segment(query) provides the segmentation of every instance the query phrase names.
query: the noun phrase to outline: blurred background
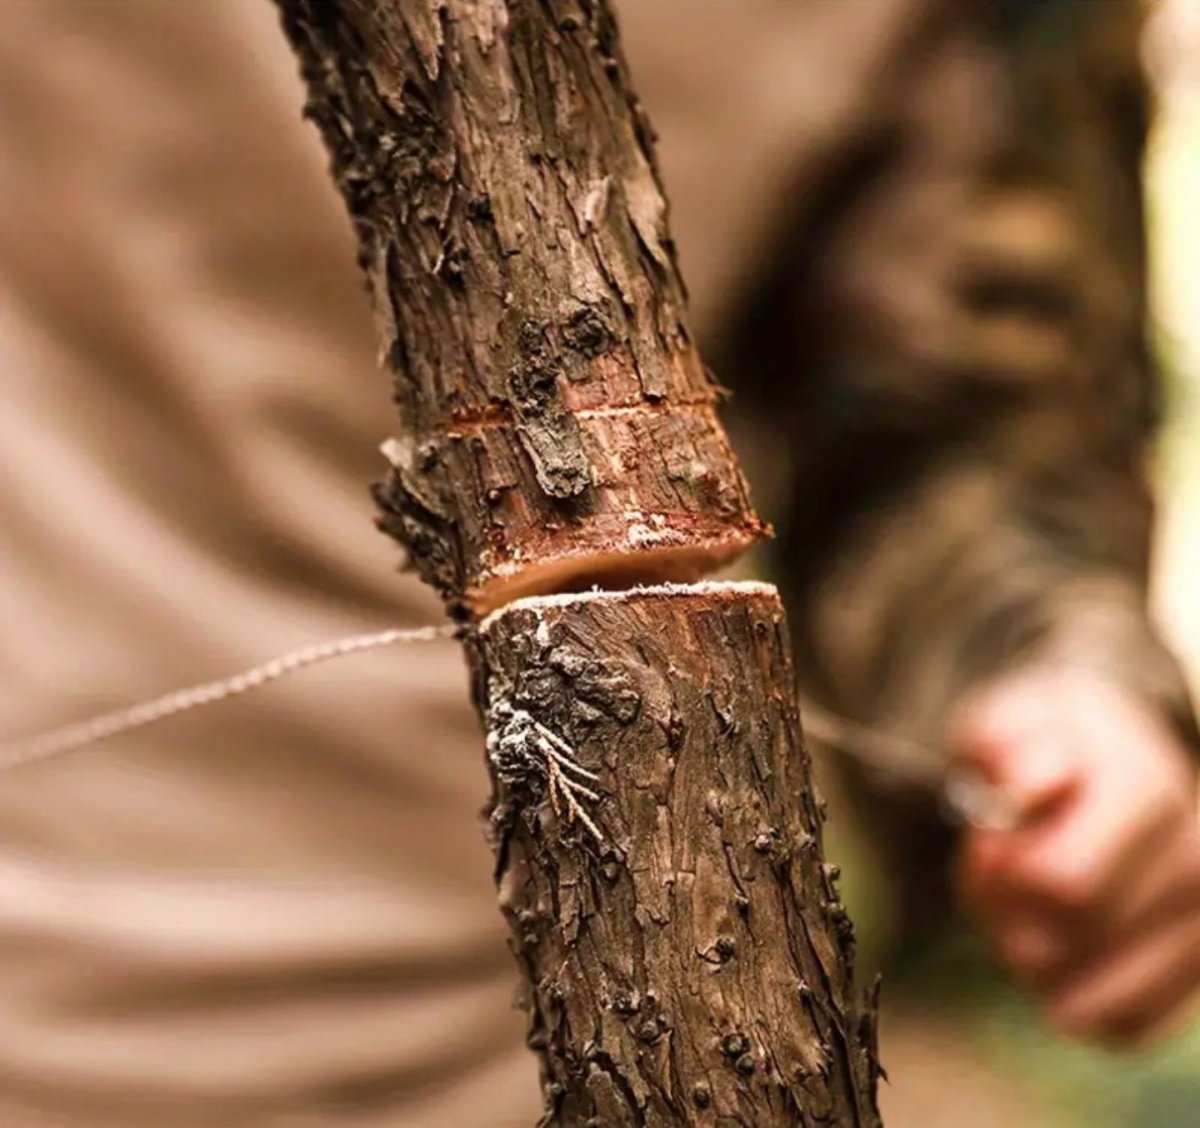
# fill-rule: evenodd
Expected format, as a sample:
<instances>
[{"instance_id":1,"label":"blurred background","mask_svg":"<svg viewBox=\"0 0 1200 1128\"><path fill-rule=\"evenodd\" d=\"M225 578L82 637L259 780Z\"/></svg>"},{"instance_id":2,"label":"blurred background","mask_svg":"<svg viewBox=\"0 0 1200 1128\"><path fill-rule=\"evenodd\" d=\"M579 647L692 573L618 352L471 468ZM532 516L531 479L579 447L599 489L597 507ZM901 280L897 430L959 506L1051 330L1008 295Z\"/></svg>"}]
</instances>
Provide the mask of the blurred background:
<instances>
[{"instance_id":1,"label":"blurred background","mask_svg":"<svg viewBox=\"0 0 1200 1128\"><path fill-rule=\"evenodd\" d=\"M1200 1123L1200 1025L1161 1049L1127 1058L1086 1050L1046 1033L1029 1006L1000 980L964 928L887 986L881 1053L893 1081L882 1090L888 1128L952 1128L969 1119L974 1128L1193 1128ZM1154 338L1168 382L1168 420L1156 459L1161 508L1153 599L1159 624L1186 663L1193 689L1200 692L1200 1L1167 0L1155 6L1145 49L1160 101L1146 172L1150 224ZM880 901L865 872L851 862L847 872L848 894L868 964ZM830 852L854 857L855 843L842 824L843 834Z\"/></svg>"},{"instance_id":2,"label":"blurred background","mask_svg":"<svg viewBox=\"0 0 1200 1128\"><path fill-rule=\"evenodd\" d=\"M23 539L0 588L0 732L29 731L228 673L290 648L357 632L436 620L441 607L413 581L394 578L395 548L374 532L364 484L381 471L375 449L392 420L344 219L314 133L300 129L296 71L266 0L210 0L198 22L199 0L0 0L0 14L19 30L0 40L0 110L23 106L2 123L0 183L22 205L0 214L0 369L6 380L0 423L0 538ZM0 1009L0 1125L282 1125L301 1102L322 1126L353 1109L375 1126L395 1099L403 1128L528 1128L537 1099L523 1035L476 812L486 788L476 720L466 707L458 645L446 642L409 661L359 658L173 727L167 756L158 735L0 781L0 999L20 1002ZM888 973L881 1038L887 1128L1199 1128L1200 1027L1153 1054L1117 1059L1052 1038L991 967L967 929ZM1155 462L1162 503L1154 599L1159 622L1200 681L1200 0L1160 0L1145 47L1161 99L1146 172L1152 246L1154 340L1168 380L1168 418ZM728 251L750 241L764 207L724 164L713 130L740 141L745 123L723 107L749 104L766 119L773 104L743 73L740 104L702 69L676 65L665 78L703 106L686 141L699 170L676 216ZM847 812L837 807L830 844L859 933L864 979L885 947L890 902L873 881ZM737 280L697 242L682 251L699 321ZM762 86L808 89L782 44ZM770 148L742 173L781 179ZM621 19L634 30L654 5L626 0ZM819 121L821 97L792 99Z\"/></svg>"}]
</instances>

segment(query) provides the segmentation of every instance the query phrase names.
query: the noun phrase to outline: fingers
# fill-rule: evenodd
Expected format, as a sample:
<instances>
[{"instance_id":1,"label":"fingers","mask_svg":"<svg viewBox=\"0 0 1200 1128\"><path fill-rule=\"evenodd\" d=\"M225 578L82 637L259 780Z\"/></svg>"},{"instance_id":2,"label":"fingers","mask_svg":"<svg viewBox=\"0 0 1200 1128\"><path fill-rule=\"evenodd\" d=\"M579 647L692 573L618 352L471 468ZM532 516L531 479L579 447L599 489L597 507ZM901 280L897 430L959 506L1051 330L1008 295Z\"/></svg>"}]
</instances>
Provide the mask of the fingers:
<instances>
[{"instance_id":1,"label":"fingers","mask_svg":"<svg viewBox=\"0 0 1200 1128\"><path fill-rule=\"evenodd\" d=\"M970 765L988 782L1003 789L1019 824L1030 823L1068 799L1083 778L1084 758L1056 733L1047 712L1046 695L1019 681L1004 687L1004 691L976 700L967 707L953 725L948 739L957 759Z\"/></svg>"},{"instance_id":2,"label":"fingers","mask_svg":"<svg viewBox=\"0 0 1200 1128\"><path fill-rule=\"evenodd\" d=\"M1079 978L1083 969L1112 952L1124 950L1180 920L1200 916L1200 843L1191 827L1155 855L1146 854L1145 863L1125 885L1115 886L1109 903L1096 909L1089 917L1073 919L1043 900L1021 902L1015 895L1007 902L975 916L984 921L997 957L1020 984L1045 997L1053 997Z\"/></svg>"},{"instance_id":3,"label":"fingers","mask_svg":"<svg viewBox=\"0 0 1200 1128\"><path fill-rule=\"evenodd\" d=\"M1191 796L1193 771L1185 751L1151 712L1107 687L1084 682L1071 687L1028 680L1011 683L965 712L955 736L956 750L1003 793L1020 814L1013 830L967 830L960 853L959 890L1003 965L1037 998L1051 1023L1065 1032L1115 1046L1132 1046L1169 1030L1189 1012L1200 987L1200 830Z\"/></svg>"},{"instance_id":4,"label":"fingers","mask_svg":"<svg viewBox=\"0 0 1200 1128\"><path fill-rule=\"evenodd\" d=\"M1065 1034L1116 1048L1133 1048L1170 1033L1195 1010L1195 1000L1200 991L1200 836L1187 832L1163 849L1161 857L1149 859L1135 881L1111 894L1107 907L1069 914L1049 905L1041 894L1023 900L1013 886L989 905L977 900L975 912L999 960L1016 981L1035 996L1051 1025ZM1076 911L1085 903L1073 893L1068 904Z\"/></svg>"},{"instance_id":5,"label":"fingers","mask_svg":"<svg viewBox=\"0 0 1200 1128\"><path fill-rule=\"evenodd\" d=\"M1113 907L1108 922L1112 940L1129 940L1147 930L1168 925L1172 920L1191 915L1200 915L1200 823L1192 822L1155 856L1147 858L1145 864Z\"/></svg>"},{"instance_id":6,"label":"fingers","mask_svg":"<svg viewBox=\"0 0 1200 1128\"><path fill-rule=\"evenodd\" d=\"M1083 1037L1117 1048L1132 1048L1144 1043L1153 1035L1164 1034L1193 1012L1200 983L1200 922L1193 916L1147 931L1133 944L1119 947L1079 973L1072 982L1049 998L1045 1008L1048 1020L1059 1031L1070 1036Z\"/></svg>"},{"instance_id":7,"label":"fingers","mask_svg":"<svg viewBox=\"0 0 1200 1128\"><path fill-rule=\"evenodd\" d=\"M1011 910L1004 902L1015 892L1025 895L1028 875L1020 869L1022 849L1033 852L1046 837L1046 828L1060 825L1052 816L1064 814L1078 798L1085 778L1080 757L1072 756L1063 743L1027 736L1017 718L983 718L971 737L959 742L960 756L1004 795L1009 829L975 829L964 836L960 870L960 887L966 902L982 915ZM1033 863L1027 868L1040 872Z\"/></svg>"},{"instance_id":8,"label":"fingers","mask_svg":"<svg viewBox=\"0 0 1200 1128\"><path fill-rule=\"evenodd\" d=\"M1144 796L1132 803L1127 796L1080 784L1078 791L1052 815L1013 831L969 834L964 844L964 894L983 916L1014 911L1045 912L1073 919L1102 921L1130 911L1162 877L1153 865L1185 831L1185 812L1176 804L1173 808Z\"/></svg>"}]
</instances>

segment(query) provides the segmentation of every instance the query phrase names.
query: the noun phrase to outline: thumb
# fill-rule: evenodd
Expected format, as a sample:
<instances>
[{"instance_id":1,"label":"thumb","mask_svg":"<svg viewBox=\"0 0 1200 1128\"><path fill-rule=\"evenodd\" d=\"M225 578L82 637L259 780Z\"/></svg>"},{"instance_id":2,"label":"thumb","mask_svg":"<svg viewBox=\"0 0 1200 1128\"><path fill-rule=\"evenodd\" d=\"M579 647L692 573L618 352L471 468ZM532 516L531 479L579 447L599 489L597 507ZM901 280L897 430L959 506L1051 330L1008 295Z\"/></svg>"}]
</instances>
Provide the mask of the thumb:
<instances>
[{"instance_id":1,"label":"thumb","mask_svg":"<svg viewBox=\"0 0 1200 1128\"><path fill-rule=\"evenodd\" d=\"M1075 757L1071 756L1061 740L1042 739L1025 742L1020 741L1005 747L989 749L976 760L980 773L1003 793L1013 827L1025 827L1045 819L1065 807L1075 797L1081 784L1080 765Z\"/></svg>"},{"instance_id":2,"label":"thumb","mask_svg":"<svg viewBox=\"0 0 1200 1128\"><path fill-rule=\"evenodd\" d=\"M1081 760L1059 725L1052 725L1043 689L1035 695L1034 687L1012 685L995 689L986 699L977 700L956 725L955 754L956 766L974 774L1002 796L1010 825L1020 827L1039 821L1066 805L1076 794L1083 780Z\"/></svg>"}]
</instances>

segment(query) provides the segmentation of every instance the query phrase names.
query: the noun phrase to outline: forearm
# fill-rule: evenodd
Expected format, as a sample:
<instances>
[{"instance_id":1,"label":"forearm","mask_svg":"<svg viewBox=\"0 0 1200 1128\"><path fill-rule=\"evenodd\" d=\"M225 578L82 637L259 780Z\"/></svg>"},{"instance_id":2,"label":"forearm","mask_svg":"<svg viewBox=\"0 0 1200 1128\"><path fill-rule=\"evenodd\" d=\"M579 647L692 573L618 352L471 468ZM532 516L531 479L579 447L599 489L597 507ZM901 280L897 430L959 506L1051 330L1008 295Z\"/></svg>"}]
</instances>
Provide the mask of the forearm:
<instances>
[{"instance_id":1,"label":"forearm","mask_svg":"<svg viewBox=\"0 0 1200 1128\"><path fill-rule=\"evenodd\" d=\"M787 322L771 382L792 398L773 412L799 454L781 524L778 567L797 604L800 661L808 691L831 709L938 744L948 711L971 689L1021 663L1044 661L1094 664L1181 719L1189 715L1181 677L1147 620L1146 595L1152 503L1144 477L1160 393L1145 334L1145 264L1139 169L1149 109L1138 59L1137 4L1057 6L1007 10L1015 22L994 25L964 5L957 22L932 31L919 62L898 83L879 125L878 163L860 169L821 236L778 281Z\"/></svg>"},{"instance_id":2,"label":"forearm","mask_svg":"<svg viewBox=\"0 0 1200 1128\"><path fill-rule=\"evenodd\" d=\"M1133 483L1108 483L1101 499L1081 490L1047 498L1032 481L1015 481L1012 472L983 462L964 462L952 469L942 468L893 503L864 515L798 589L801 665L808 692L833 711L941 749L948 718L967 696L1017 669L1038 665L1098 672L1153 705L1190 735L1192 722L1184 678L1148 619L1143 556L1150 508ZM1069 523L1095 521L1086 538L1072 534Z\"/></svg>"}]
</instances>

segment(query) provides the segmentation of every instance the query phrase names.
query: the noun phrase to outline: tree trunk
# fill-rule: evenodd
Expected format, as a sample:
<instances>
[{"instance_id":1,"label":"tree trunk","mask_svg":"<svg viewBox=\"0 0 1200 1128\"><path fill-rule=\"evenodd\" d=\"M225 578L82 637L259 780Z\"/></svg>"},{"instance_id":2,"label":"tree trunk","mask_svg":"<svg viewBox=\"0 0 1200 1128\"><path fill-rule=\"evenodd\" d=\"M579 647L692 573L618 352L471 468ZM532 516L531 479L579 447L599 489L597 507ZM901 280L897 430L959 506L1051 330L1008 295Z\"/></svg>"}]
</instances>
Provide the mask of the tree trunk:
<instances>
[{"instance_id":1,"label":"tree trunk","mask_svg":"<svg viewBox=\"0 0 1200 1128\"><path fill-rule=\"evenodd\" d=\"M492 763L497 872L529 998L532 1044L542 1059L549 1125L777 1128L798 1125L877 1126L872 1009L857 1006L850 984L851 933L824 862L779 605L773 588L703 584L607 594L541 596L598 583L621 588L637 580L694 579L744 549L763 531L714 410L715 394L692 345L645 121L631 93L607 0L277 0L309 88L308 112L320 126L357 231L385 359L394 375L402 435L385 446L394 471L377 490L384 528L405 543L416 566L463 619L501 607L466 635Z\"/></svg>"},{"instance_id":2,"label":"tree trunk","mask_svg":"<svg viewBox=\"0 0 1200 1128\"><path fill-rule=\"evenodd\" d=\"M665 225L665 205L654 171L648 126L632 96L606 4L526 0L281 0L289 35L300 55L311 96L308 108L332 153L333 169L359 233L360 261L372 288L382 353L393 370L405 435L389 447L394 471L377 491L385 528L409 545L416 567L451 603L485 611L522 592L585 586L618 566L627 578L694 579L742 550L761 534L740 472L713 410L716 390L700 362L685 323L683 291Z\"/></svg>"},{"instance_id":3,"label":"tree trunk","mask_svg":"<svg viewBox=\"0 0 1200 1128\"><path fill-rule=\"evenodd\" d=\"M525 598L487 618L476 651L495 792L492 820L502 904L530 991L531 1041L542 1057L550 1125L616 1128L739 1125L778 1128L803 1124L877 1125L873 1020L857 1006L851 983L852 934L820 845L820 816L800 731L782 609L774 588L759 584L703 584L620 593Z\"/></svg>"}]
</instances>

